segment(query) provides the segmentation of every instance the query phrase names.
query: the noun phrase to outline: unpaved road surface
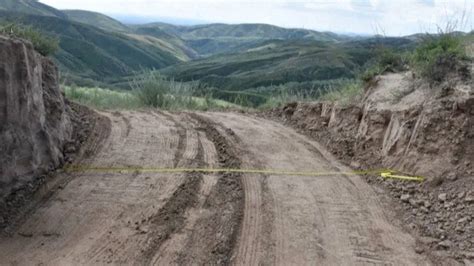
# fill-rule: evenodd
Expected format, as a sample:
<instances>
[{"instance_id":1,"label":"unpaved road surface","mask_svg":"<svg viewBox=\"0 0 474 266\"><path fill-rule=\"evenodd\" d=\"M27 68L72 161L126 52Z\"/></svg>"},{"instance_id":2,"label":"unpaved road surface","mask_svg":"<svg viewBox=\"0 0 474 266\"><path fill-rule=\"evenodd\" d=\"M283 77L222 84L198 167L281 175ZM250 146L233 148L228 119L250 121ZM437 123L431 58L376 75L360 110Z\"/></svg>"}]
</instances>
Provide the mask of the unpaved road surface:
<instances>
[{"instance_id":1,"label":"unpaved road surface","mask_svg":"<svg viewBox=\"0 0 474 266\"><path fill-rule=\"evenodd\" d=\"M10 235L0 237L0 264L29 265L105 264L166 265L171 264L306 265L428 265L427 258L414 252L414 239L392 223L375 193L359 176L346 174L312 177L227 173L159 173L141 170L119 171L91 171L60 174L58 178L66 181L52 195L38 202L36 208L25 216ZM94 155L80 161L81 166L146 168L174 168L185 167L267 169L290 171L346 172L350 170L340 164L317 143L277 123L236 113L183 113L175 114L149 111L104 113L111 121L110 135L106 136Z\"/></svg>"}]
</instances>

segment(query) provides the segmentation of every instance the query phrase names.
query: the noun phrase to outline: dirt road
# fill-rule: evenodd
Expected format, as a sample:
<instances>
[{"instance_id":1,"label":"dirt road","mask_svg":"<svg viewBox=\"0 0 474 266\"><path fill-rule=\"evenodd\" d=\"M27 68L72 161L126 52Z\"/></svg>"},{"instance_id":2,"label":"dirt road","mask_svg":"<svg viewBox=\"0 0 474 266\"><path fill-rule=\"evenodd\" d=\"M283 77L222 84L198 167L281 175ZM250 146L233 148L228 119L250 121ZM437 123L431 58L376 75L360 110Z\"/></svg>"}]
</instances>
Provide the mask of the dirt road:
<instances>
[{"instance_id":1,"label":"dirt road","mask_svg":"<svg viewBox=\"0 0 474 266\"><path fill-rule=\"evenodd\" d=\"M224 174L184 173L167 174L136 170L111 172L92 171L60 174L59 179L64 181L57 191L37 205L14 230L13 234L0 239L0 264L30 265L99 264L216 264L339 265L369 264L416 265L428 264L426 258L414 252L414 239L390 222L375 193L358 175L346 175L307 177L228 173ZM174 114L152 111L103 113L112 121L110 135L98 146L96 155L80 161L81 165L100 167L183 167L277 169L288 171L348 171L317 143L277 123L236 113L186 113Z\"/></svg>"}]
</instances>

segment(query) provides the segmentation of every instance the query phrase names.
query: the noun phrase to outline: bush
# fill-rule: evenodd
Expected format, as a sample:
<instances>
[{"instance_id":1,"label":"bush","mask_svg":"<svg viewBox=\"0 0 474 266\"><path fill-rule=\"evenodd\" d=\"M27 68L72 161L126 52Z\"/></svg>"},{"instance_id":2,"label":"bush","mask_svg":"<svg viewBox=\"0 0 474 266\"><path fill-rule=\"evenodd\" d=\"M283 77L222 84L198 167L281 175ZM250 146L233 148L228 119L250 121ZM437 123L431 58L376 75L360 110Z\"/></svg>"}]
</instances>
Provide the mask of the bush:
<instances>
[{"instance_id":1,"label":"bush","mask_svg":"<svg viewBox=\"0 0 474 266\"><path fill-rule=\"evenodd\" d=\"M465 72L466 65L463 61L468 59L463 43L462 38L453 34L445 33L435 36L428 35L416 49L411 60L413 69L419 74L430 81L439 82L445 80L449 73Z\"/></svg>"},{"instance_id":2,"label":"bush","mask_svg":"<svg viewBox=\"0 0 474 266\"><path fill-rule=\"evenodd\" d=\"M47 36L36 30L30 26L16 25L18 24L10 24L0 25L0 34L7 35L23 39L30 41L33 45L34 49L44 56L50 55L57 51L59 47L59 39Z\"/></svg>"},{"instance_id":3,"label":"bush","mask_svg":"<svg viewBox=\"0 0 474 266\"><path fill-rule=\"evenodd\" d=\"M87 106L103 110L111 110L132 109L136 109L142 107L141 103L134 94L126 91L117 91L99 88L96 87L92 88L82 87L78 87L74 85L69 86L63 86L63 89L67 98Z\"/></svg>"},{"instance_id":4,"label":"bush","mask_svg":"<svg viewBox=\"0 0 474 266\"><path fill-rule=\"evenodd\" d=\"M150 70L146 70L141 75L136 75L130 83L133 93L140 102L142 106L146 107L159 108L169 110L205 110L214 109L239 108L239 106L213 98L211 93L205 88L201 87L199 83L195 82L182 83L172 80L168 80L156 71Z\"/></svg>"},{"instance_id":5,"label":"bush","mask_svg":"<svg viewBox=\"0 0 474 266\"><path fill-rule=\"evenodd\" d=\"M360 76L361 80L367 83L371 81L375 76L380 75L386 72L399 72L405 70L405 66L407 63L406 56L399 52L397 52L392 49L382 47L377 49L375 63L370 67L365 70Z\"/></svg>"},{"instance_id":6,"label":"bush","mask_svg":"<svg viewBox=\"0 0 474 266\"><path fill-rule=\"evenodd\" d=\"M338 101L341 105L346 106L359 100L362 98L364 90L363 89L363 84L357 81L352 81L354 82L349 82L344 86L340 88L331 91L326 94L322 97L322 100L330 101L333 102Z\"/></svg>"},{"instance_id":7,"label":"bush","mask_svg":"<svg viewBox=\"0 0 474 266\"><path fill-rule=\"evenodd\" d=\"M165 107L166 103L165 95L169 89L169 85L167 81L157 72L151 71L145 71L143 75L138 76L131 82L132 88L135 92L139 100L146 106L156 108L161 107Z\"/></svg>"}]
</instances>

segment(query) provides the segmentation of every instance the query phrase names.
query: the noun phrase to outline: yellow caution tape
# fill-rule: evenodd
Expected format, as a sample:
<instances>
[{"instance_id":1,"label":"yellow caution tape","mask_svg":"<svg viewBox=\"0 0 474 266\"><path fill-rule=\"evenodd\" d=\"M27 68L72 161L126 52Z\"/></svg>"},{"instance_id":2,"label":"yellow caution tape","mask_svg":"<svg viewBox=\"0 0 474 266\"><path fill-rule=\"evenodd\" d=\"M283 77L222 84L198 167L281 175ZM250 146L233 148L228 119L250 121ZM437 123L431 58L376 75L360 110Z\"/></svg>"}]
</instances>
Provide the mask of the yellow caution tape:
<instances>
[{"instance_id":1,"label":"yellow caution tape","mask_svg":"<svg viewBox=\"0 0 474 266\"><path fill-rule=\"evenodd\" d=\"M420 182L424 181L424 177L420 176L410 176L396 175L391 172L383 172L379 174L384 178L399 179L403 180L420 181Z\"/></svg>"},{"instance_id":2,"label":"yellow caution tape","mask_svg":"<svg viewBox=\"0 0 474 266\"><path fill-rule=\"evenodd\" d=\"M317 172L313 171L309 172L260 169L226 169L204 168L158 168L136 167L96 167L74 166L64 168L68 172L117 172L121 173L138 172L145 173L143 172L156 173L188 173L192 172L209 173L235 173L258 174L278 175L299 176L323 176L346 175L366 175L373 174L380 175L384 178L390 178L415 181L424 181L423 177L408 176L394 175L395 171L385 169L377 170L369 170L345 172Z\"/></svg>"}]
</instances>

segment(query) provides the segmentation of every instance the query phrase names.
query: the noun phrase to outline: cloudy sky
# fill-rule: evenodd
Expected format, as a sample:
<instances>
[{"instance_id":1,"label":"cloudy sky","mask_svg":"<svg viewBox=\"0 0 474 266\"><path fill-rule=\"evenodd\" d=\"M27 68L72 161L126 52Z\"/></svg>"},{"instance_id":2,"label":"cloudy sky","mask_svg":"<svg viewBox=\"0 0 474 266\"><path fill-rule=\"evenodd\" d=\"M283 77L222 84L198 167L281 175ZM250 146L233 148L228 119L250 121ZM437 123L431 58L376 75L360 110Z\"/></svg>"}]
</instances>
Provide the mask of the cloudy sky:
<instances>
[{"instance_id":1,"label":"cloudy sky","mask_svg":"<svg viewBox=\"0 0 474 266\"><path fill-rule=\"evenodd\" d=\"M474 0L305 0L301 1L295 0L39 0L44 3L60 9L80 9L96 11L117 17L125 16L149 18L166 18L186 22L193 21L235 23L265 23L288 27L294 27L345 33L385 34L394 36L405 35L420 32L435 32L437 25L446 25L446 21L458 21L459 29L470 32L474 27ZM465 19L460 23L463 13Z\"/></svg>"}]
</instances>

